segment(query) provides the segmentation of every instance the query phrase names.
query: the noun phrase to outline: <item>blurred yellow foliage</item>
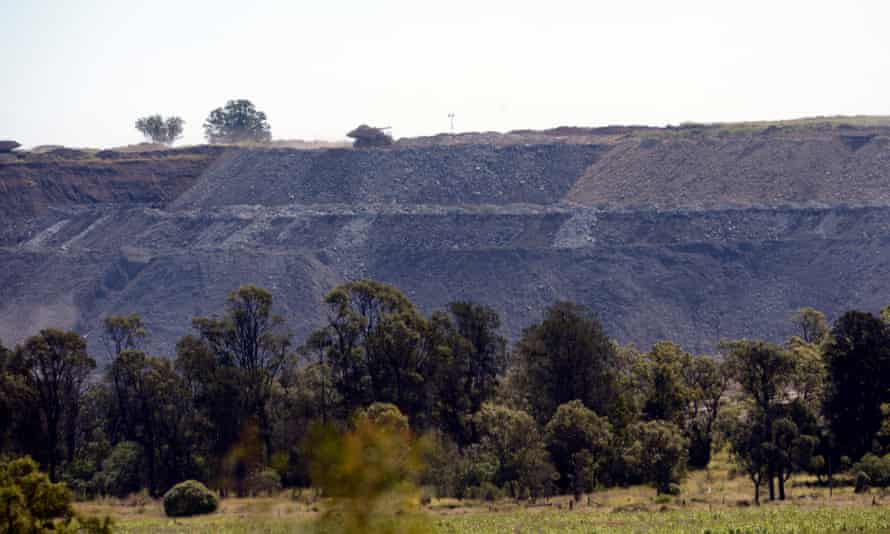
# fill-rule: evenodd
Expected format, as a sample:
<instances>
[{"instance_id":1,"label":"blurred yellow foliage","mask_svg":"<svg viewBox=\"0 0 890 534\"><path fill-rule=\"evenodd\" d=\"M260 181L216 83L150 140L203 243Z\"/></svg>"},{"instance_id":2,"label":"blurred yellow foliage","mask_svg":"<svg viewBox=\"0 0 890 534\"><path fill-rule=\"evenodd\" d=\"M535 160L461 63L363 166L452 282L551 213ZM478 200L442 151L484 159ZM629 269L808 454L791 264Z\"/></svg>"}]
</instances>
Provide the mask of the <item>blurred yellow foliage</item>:
<instances>
[{"instance_id":1,"label":"blurred yellow foliage","mask_svg":"<svg viewBox=\"0 0 890 534\"><path fill-rule=\"evenodd\" d=\"M322 532L331 531L349 533L425 533L433 531L420 507L419 494L415 482L422 469L422 456L426 446L425 440L415 438L406 425L398 424L399 417L374 418L375 408L357 415L353 429L346 432L338 432L329 427L315 427L310 434L309 449L313 484L334 500L334 505L322 518L319 527Z\"/></svg>"}]
</instances>

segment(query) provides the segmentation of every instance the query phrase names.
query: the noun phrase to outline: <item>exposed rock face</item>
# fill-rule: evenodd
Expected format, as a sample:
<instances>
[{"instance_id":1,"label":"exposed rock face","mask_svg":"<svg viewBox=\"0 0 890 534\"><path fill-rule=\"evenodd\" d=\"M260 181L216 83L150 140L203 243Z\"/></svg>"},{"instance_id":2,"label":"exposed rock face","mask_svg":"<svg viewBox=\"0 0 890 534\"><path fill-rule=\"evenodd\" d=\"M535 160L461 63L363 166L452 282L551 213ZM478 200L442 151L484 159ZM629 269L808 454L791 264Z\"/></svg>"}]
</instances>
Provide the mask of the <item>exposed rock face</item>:
<instances>
[{"instance_id":1,"label":"exposed rock face","mask_svg":"<svg viewBox=\"0 0 890 534\"><path fill-rule=\"evenodd\" d=\"M201 147L172 152L129 155L125 158L118 153L99 153L89 158L59 159L50 153L28 154L14 165L0 165L0 219L8 225L30 224L28 217L46 214L51 208L69 205L90 206L108 203L119 204L149 204L161 206L173 200L189 188L207 167L224 150L216 147Z\"/></svg>"},{"instance_id":2,"label":"exposed rock face","mask_svg":"<svg viewBox=\"0 0 890 534\"><path fill-rule=\"evenodd\" d=\"M37 161L0 166L3 229L0 239L0 336L7 345L47 325L75 328L96 340L101 318L108 313L142 313L152 331L152 350L171 355L176 338L188 332L190 317L218 311L227 292L246 282L270 288L299 337L324 320L320 300L331 287L349 278L370 277L399 286L428 313L458 298L493 304L503 315L506 334L514 338L554 300L573 299L598 311L612 337L644 347L659 339L673 339L698 352L712 350L720 338L761 336L778 341L791 332L788 314L807 304L835 315L851 307L873 311L890 302L890 149L885 131L844 131L845 136L872 136L856 148L833 131L790 133L779 130L729 136L692 138L662 131L559 129L549 133L514 133L493 144L401 142L386 150L196 149L138 156L109 153L83 161Z\"/></svg>"},{"instance_id":3,"label":"exposed rock face","mask_svg":"<svg viewBox=\"0 0 890 534\"><path fill-rule=\"evenodd\" d=\"M646 207L708 209L730 206L809 204L828 205L866 204L889 205L888 170L890 166L890 136L871 133L867 135L803 134L781 134L775 135L737 135L713 138L679 137L629 139L619 142L578 180L569 196L578 203L606 208L625 207Z\"/></svg>"},{"instance_id":4,"label":"exposed rock face","mask_svg":"<svg viewBox=\"0 0 890 534\"><path fill-rule=\"evenodd\" d=\"M410 148L365 151L346 149L307 151L280 149L258 149L233 152L222 158L189 190L172 203L174 209L246 205L275 206L293 204L395 204L405 206L420 204L435 204L447 206L518 203L546 205L558 203L582 174L608 148L600 145L549 144L545 145L496 147L484 145L465 145L450 147Z\"/></svg>"}]
</instances>

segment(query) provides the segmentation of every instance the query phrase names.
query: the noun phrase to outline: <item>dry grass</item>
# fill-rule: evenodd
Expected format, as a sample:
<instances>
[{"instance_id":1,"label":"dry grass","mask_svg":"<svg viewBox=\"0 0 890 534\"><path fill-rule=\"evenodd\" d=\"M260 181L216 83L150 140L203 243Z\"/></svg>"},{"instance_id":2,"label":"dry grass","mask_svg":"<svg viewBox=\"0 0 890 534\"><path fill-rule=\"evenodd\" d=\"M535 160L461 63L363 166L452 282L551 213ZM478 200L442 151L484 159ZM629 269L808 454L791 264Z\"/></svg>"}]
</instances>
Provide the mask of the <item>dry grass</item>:
<instances>
[{"instance_id":1,"label":"dry grass","mask_svg":"<svg viewBox=\"0 0 890 534\"><path fill-rule=\"evenodd\" d=\"M745 476L733 476L727 453L721 453L707 470L692 472L684 483L682 496L656 498L653 488L642 486L610 489L593 493L570 505L571 497L563 496L551 498L534 506L509 500L486 502L436 498L426 508L439 532L700 532L705 529L738 525L762 530L737 530L741 532L831 532L822 528L827 525L846 525L861 532L883 532L884 525L890 527L890 497L878 494L855 495L849 486L837 488L830 499L827 488L814 486L815 478L804 476L793 478L788 487L788 501L764 504L760 507L752 507L753 487ZM218 513L203 517L174 520L165 517L160 502L136 495L127 499L102 499L76 505L78 510L87 514L112 516L121 532L144 533L204 532L215 534L257 532L300 532L309 530L328 504L305 491L296 499L287 490L276 497L223 499Z\"/></svg>"},{"instance_id":2,"label":"dry grass","mask_svg":"<svg viewBox=\"0 0 890 534\"><path fill-rule=\"evenodd\" d=\"M860 116L839 116L809 117L796 119L769 121L753 121L718 123L683 123L676 127L641 130L635 133L635 137L646 138L653 138L699 136L721 136L743 134L756 134L771 130L780 131L785 134L796 135L842 128L883 128L890 127L890 116Z\"/></svg>"}]
</instances>

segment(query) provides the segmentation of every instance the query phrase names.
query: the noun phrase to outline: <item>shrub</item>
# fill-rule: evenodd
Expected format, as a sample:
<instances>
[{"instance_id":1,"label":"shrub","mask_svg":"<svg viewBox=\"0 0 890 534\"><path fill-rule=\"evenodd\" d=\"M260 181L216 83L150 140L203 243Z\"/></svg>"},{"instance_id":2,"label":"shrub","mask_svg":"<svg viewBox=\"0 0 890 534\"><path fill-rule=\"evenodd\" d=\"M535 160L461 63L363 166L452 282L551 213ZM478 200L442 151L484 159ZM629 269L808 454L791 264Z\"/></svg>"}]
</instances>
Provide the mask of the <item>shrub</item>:
<instances>
[{"instance_id":1,"label":"shrub","mask_svg":"<svg viewBox=\"0 0 890 534\"><path fill-rule=\"evenodd\" d=\"M857 473L857 479L860 472L866 475L870 486L885 487L890 485L890 455L886 455L882 457L869 453L862 457L860 461L853 466L853 470Z\"/></svg>"},{"instance_id":2,"label":"shrub","mask_svg":"<svg viewBox=\"0 0 890 534\"><path fill-rule=\"evenodd\" d=\"M653 502L656 504L667 504L671 503L673 499L670 495L666 494L660 494L655 497Z\"/></svg>"},{"instance_id":3,"label":"shrub","mask_svg":"<svg viewBox=\"0 0 890 534\"><path fill-rule=\"evenodd\" d=\"M423 464L424 468L420 478L420 483L433 491L436 496L455 496L459 490L461 479L461 467L460 463L462 458L458 446L444 432L432 432L428 436L429 447L424 452Z\"/></svg>"},{"instance_id":4,"label":"shrub","mask_svg":"<svg viewBox=\"0 0 890 534\"><path fill-rule=\"evenodd\" d=\"M108 458L103 462L102 471L94 475L93 486L101 493L118 497L123 497L139 490L141 486L141 479L140 475L143 458L142 446L130 441L124 441L115 446Z\"/></svg>"},{"instance_id":5,"label":"shrub","mask_svg":"<svg viewBox=\"0 0 890 534\"><path fill-rule=\"evenodd\" d=\"M172 487L164 496L163 502L166 515L172 517L179 517L214 513L218 508L218 499L216 495L200 482L193 480L187 480Z\"/></svg>"},{"instance_id":6,"label":"shrub","mask_svg":"<svg viewBox=\"0 0 890 534\"><path fill-rule=\"evenodd\" d=\"M485 482L490 482L494 479L499 466L498 459L495 455L478 444L474 444L465 448L460 454L458 461L453 466L456 478L454 495L459 498L474 498L472 490Z\"/></svg>"},{"instance_id":7,"label":"shrub","mask_svg":"<svg viewBox=\"0 0 890 534\"><path fill-rule=\"evenodd\" d=\"M95 463L91 460L80 458L76 458L66 465L62 473L62 480L66 485L74 493L76 500L84 500L92 497L96 494L97 490L95 483L95 478L98 470Z\"/></svg>"},{"instance_id":8,"label":"shrub","mask_svg":"<svg viewBox=\"0 0 890 534\"><path fill-rule=\"evenodd\" d=\"M492 483L488 482L484 482L480 489L480 497L485 500L490 502L495 501L503 497L503 492L496 486Z\"/></svg>"},{"instance_id":9,"label":"shrub","mask_svg":"<svg viewBox=\"0 0 890 534\"><path fill-rule=\"evenodd\" d=\"M79 517L71 506L71 491L62 483L52 483L45 473L40 472L37 465L32 459L26 457L6 462L0 462L0 532L27 532L35 534L70 531L94 534L111 534L111 521L107 518L101 520Z\"/></svg>"},{"instance_id":10,"label":"shrub","mask_svg":"<svg viewBox=\"0 0 890 534\"><path fill-rule=\"evenodd\" d=\"M665 494L673 496L679 496L681 493L681 486L675 483L668 484Z\"/></svg>"},{"instance_id":11,"label":"shrub","mask_svg":"<svg viewBox=\"0 0 890 534\"><path fill-rule=\"evenodd\" d=\"M399 532L430 532L423 513L419 513L418 494L415 484L421 473L425 442L414 438L409 429L399 429L389 425L376 424L369 417L358 417L353 430L342 433L331 427L315 426L311 429L305 445L310 461L310 469L313 486L320 489L326 497L331 497L337 506L320 518L319 530L352 533L393 532L383 520L392 510L399 514Z\"/></svg>"},{"instance_id":12,"label":"shrub","mask_svg":"<svg viewBox=\"0 0 890 534\"><path fill-rule=\"evenodd\" d=\"M494 460L495 473L492 481L498 486L507 489L512 497L517 498L526 489L532 499L545 495L549 492L552 482L558 475L552 465L539 428L533 418L525 412L494 403L484 403L479 411L472 416L472 423L479 434L481 451Z\"/></svg>"},{"instance_id":13,"label":"shrub","mask_svg":"<svg viewBox=\"0 0 890 534\"><path fill-rule=\"evenodd\" d=\"M409 422L407 417L401 413L398 407L390 403L376 402L364 409L358 411L355 418L357 422L365 419L378 426L388 428L400 432L409 430Z\"/></svg>"},{"instance_id":14,"label":"shrub","mask_svg":"<svg viewBox=\"0 0 890 534\"><path fill-rule=\"evenodd\" d=\"M472 487L467 490L468 497L475 500L482 500L492 502L501 499L504 495L503 491L494 484L490 482L484 482L478 486Z\"/></svg>"},{"instance_id":15,"label":"shrub","mask_svg":"<svg viewBox=\"0 0 890 534\"><path fill-rule=\"evenodd\" d=\"M246 486L248 493L254 496L260 494L271 495L281 490L281 477L278 472L269 468L255 471L249 475L246 481Z\"/></svg>"}]
</instances>

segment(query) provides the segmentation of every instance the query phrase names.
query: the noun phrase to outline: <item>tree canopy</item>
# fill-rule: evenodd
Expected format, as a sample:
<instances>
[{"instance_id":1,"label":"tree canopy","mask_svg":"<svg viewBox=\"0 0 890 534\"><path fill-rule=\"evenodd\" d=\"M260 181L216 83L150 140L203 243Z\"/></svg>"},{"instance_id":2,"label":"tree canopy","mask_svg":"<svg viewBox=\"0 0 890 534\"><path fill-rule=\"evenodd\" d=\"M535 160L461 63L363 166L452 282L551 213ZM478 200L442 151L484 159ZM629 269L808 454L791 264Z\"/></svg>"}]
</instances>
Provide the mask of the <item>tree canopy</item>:
<instances>
[{"instance_id":1,"label":"tree canopy","mask_svg":"<svg viewBox=\"0 0 890 534\"><path fill-rule=\"evenodd\" d=\"M147 138L153 142L168 145L173 145L182 135L185 122L181 117L176 116L172 116L165 118L159 114L138 118L135 124L135 128Z\"/></svg>"},{"instance_id":2,"label":"tree canopy","mask_svg":"<svg viewBox=\"0 0 890 534\"><path fill-rule=\"evenodd\" d=\"M570 401L577 400L597 414L611 415L622 408L618 383L619 359L613 343L606 335L598 319L588 310L574 303L560 302L546 309L542 321L527 328L517 346L515 355L523 376L527 396L537 419L542 422L549 420L559 406Z\"/></svg>"},{"instance_id":3,"label":"tree canopy","mask_svg":"<svg viewBox=\"0 0 890 534\"><path fill-rule=\"evenodd\" d=\"M856 310L841 315L826 332L822 313L805 309L791 319L797 333L781 344L755 340L726 341L717 355L694 355L670 340L656 343L647 352L614 343L592 312L570 301L552 304L510 349L500 330L502 318L489 305L459 300L425 314L398 288L366 278L335 286L319 304L320 326L298 346L270 290L246 284L229 294L215 313L192 318L192 333L179 339L174 360L150 353L151 327L136 314L104 317L102 337L109 361L99 370L78 333L46 329L8 350L0 346L0 453L12 456L30 455L47 471L52 482L63 481L76 496L123 495L143 489L157 498L182 480L198 480L220 494L247 495L315 484L350 496L373 495L411 481L435 488L441 496L534 499L560 493L582 494L603 486L648 483L659 493L675 494L689 469L707 468L713 450L728 442L734 464L753 482L756 503L764 485L771 499L786 499L786 483L801 472L831 479L838 466L857 464L872 484L884 484L883 469L890 452L890 327L883 318ZM318 471L319 445L330 444L337 481ZM413 455L409 465L398 458L375 458L360 466L355 458L390 451ZM363 477L370 474L392 477L383 486Z\"/></svg>"},{"instance_id":4,"label":"tree canopy","mask_svg":"<svg viewBox=\"0 0 890 534\"><path fill-rule=\"evenodd\" d=\"M265 143L271 141L271 132L265 113L256 109L252 102L244 99L228 101L224 107L217 108L211 111L204 123L205 136L210 143Z\"/></svg>"}]
</instances>

